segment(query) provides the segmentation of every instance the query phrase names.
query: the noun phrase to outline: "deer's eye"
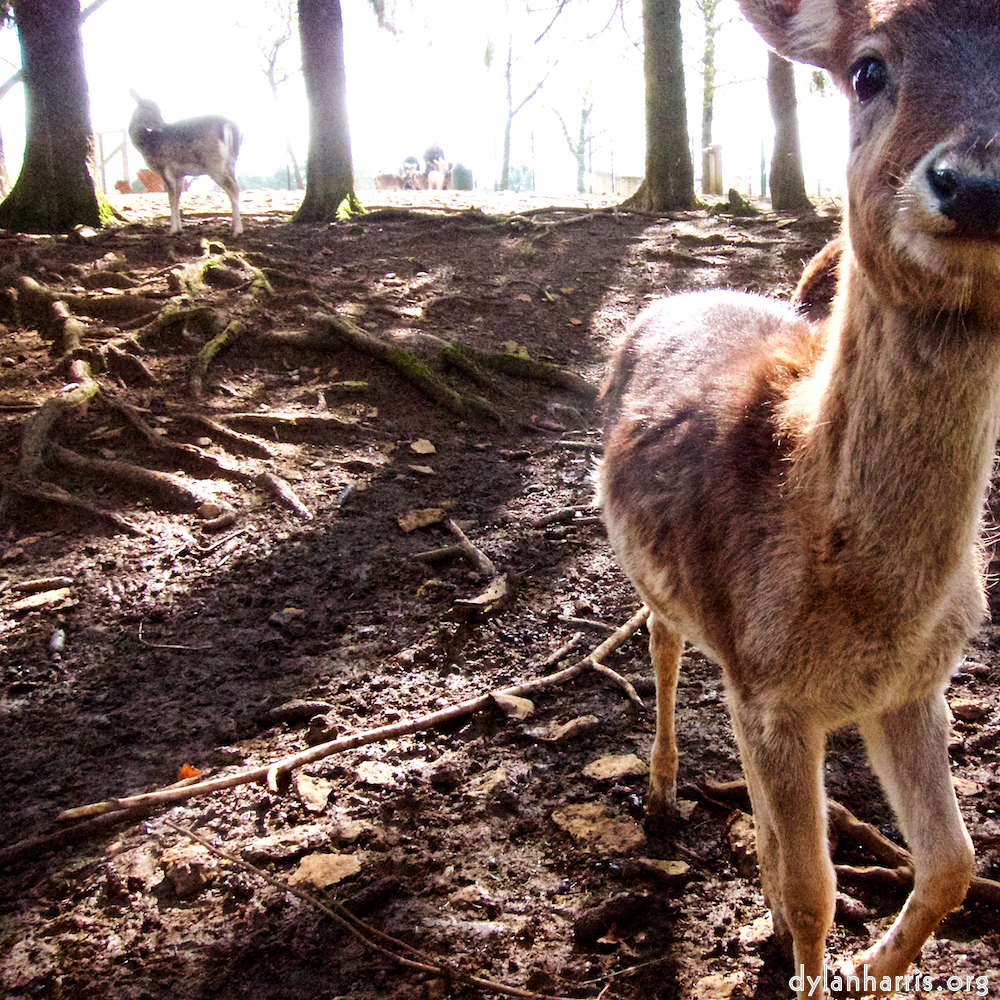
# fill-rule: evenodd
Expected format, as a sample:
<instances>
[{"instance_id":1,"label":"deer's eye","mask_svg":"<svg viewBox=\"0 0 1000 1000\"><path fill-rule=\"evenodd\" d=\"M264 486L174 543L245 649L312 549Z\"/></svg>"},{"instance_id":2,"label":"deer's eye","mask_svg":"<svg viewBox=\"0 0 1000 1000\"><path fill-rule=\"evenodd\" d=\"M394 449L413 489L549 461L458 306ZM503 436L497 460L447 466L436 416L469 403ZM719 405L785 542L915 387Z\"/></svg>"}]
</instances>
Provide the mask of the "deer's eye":
<instances>
[{"instance_id":1,"label":"deer's eye","mask_svg":"<svg viewBox=\"0 0 1000 1000\"><path fill-rule=\"evenodd\" d=\"M864 104L871 100L885 88L888 82L888 70L884 61L877 57L868 56L858 60L851 68L851 82L860 102Z\"/></svg>"}]
</instances>

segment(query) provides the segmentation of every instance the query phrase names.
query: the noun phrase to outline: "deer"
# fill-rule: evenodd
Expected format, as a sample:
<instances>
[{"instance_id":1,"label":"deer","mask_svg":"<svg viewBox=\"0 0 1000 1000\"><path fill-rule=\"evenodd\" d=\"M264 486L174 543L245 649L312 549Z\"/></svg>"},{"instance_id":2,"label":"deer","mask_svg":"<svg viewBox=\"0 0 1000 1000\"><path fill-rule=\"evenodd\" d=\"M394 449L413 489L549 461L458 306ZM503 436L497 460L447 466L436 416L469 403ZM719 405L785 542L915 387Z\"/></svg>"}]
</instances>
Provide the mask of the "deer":
<instances>
[{"instance_id":1,"label":"deer","mask_svg":"<svg viewBox=\"0 0 1000 1000\"><path fill-rule=\"evenodd\" d=\"M776 52L827 70L849 99L849 148L844 236L836 254L837 283L830 316L817 324L777 300L721 289L663 297L638 314L614 352L601 390L606 444L597 477L598 498L616 559L648 607L649 650L656 680L656 727L651 756L646 820L670 823L676 812L678 760L674 715L680 658L686 640L721 665L729 711L753 810L761 882L777 942L796 970L788 985L801 997L830 991L891 994L944 916L962 904L974 869L974 853L950 777L946 688L986 614L984 512L1000 418L1000 55L1000 20L994 0L739 0L744 15ZM826 938L835 914L835 874L829 851L823 766L827 734L855 723L913 858L914 885L893 924L861 953L826 968Z\"/></svg>"},{"instance_id":2,"label":"deer","mask_svg":"<svg viewBox=\"0 0 1000 1000\"><path fill-rule=\"evenodd\" d=\"M231 201L233 235L239 235L243 230L239 205L239 188L235 175L235 165L243 135L237 124L226 117L214 115L202 116L166 123L156 102L142 98L131 88L130 93L137 105L127 129L132 143L142 155L148 167L163 179L168 195L171 219L170 234L178 233L181 228L179 203L185 177L208 175L227 193Z\"/></svg>"}]
</instances>

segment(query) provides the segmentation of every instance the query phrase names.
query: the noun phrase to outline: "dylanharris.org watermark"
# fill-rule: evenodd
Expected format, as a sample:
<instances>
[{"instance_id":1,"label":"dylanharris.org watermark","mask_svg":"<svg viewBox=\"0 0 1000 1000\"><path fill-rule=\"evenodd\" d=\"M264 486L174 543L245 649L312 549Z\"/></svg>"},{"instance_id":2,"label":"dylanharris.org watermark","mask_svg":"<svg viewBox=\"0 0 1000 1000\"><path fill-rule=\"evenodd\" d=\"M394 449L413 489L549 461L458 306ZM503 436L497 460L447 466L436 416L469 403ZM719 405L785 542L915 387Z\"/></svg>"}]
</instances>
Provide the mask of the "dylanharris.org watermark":
<instances>
[{"instance_id":1,"label":"dylanharris.org watermark","mask_svg":"<svg viewBox=\"0 0 1000 1000\"><path fill-rule=\"evenodd\" d=\"M866 964L859 973L844 974L824 968L822 976L808 976L804 974L804 966L800 966L798 972L789 979L789 988L797 994L821 998L828 994L846 994L854 996L882 995L896 993L963 993L981 996L990 995L989 977L981 975L953 975L945 977L937 977L917 971L896 977L870 975Z\"/></svg>"}]
</instances>

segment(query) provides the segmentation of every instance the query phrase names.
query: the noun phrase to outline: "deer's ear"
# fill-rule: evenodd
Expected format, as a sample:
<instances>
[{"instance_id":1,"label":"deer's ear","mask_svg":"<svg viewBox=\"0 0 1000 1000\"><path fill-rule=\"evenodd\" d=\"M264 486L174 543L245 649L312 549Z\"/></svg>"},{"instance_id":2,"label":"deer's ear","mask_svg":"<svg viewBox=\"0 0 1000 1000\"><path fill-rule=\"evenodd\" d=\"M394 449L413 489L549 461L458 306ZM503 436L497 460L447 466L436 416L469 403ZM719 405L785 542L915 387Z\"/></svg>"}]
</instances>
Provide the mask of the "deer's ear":
<instances>
[{"instance_id":1,"label":"deer's ear","mask_svg":"<svg viewBox=\"0 0 1000 1000\"><path fill-rule=\"evenodd\" d=\"M834 0L739 0L742 12L766 42L784 57L829 69L835 69L834 52L843 27L842 4Z\"/></svg>"}]
</instances>

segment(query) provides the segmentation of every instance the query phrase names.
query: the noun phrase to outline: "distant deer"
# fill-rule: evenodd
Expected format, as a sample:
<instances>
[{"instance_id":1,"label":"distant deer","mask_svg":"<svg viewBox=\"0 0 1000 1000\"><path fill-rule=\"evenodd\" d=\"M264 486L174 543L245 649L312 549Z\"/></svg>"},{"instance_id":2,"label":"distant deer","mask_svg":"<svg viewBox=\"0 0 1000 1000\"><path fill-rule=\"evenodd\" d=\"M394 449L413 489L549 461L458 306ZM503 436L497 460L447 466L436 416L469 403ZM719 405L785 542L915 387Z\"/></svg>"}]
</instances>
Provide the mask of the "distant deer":
<instances>
[{"instance_id":1,"label":"distant deer","mask_svg":"<svg viewBox=\"0 0 1000 1000\"><path fill-rule=\"evenodd\" d=\"M165 123L158 105L152 101L143 99L133 90L129 91L137 105L129 125L129 136L149 167L163 179L168 195L171 218L170 232L175 233L181 230L179 201L185 177L208 175L229 195L232 207L232 226L234 236L243 232L239 204L239 188L235 175L235 164L243 136L236 123L222 116L203 116Z\"/></svg>"},{"instance_id":2,"label":"distant deer","mask_svg":"<svg viewBox=\"0 0 1000 1000\"><path fill-rule=\"evenodd\" d=\"M598 483L604 515L618 559L650 608L650 649L657 679L657 730L652 752L648 813L663 816L674 811L678 765L673 716L682 640L688 639L724 666L728 704L754 810L762 884L779 942L791 946L797 974L822 976L836 880L829 855L823 770L826 734L855 721L914 858L915 887L889 931L842 970L847 991L891 993L941 918L963 901L974 867L973 849L956 802L948 760L949 716L943 691L985 615L982 523L1000 417L1000 10L990 0L740 0L745 15L780 54L826 68L851 99L846 231L832 316L815 326L785 306L759 297L718 291L664 299L641 313L617 352L605 384L607 443Z\"/></svg>"}]
</instances>

